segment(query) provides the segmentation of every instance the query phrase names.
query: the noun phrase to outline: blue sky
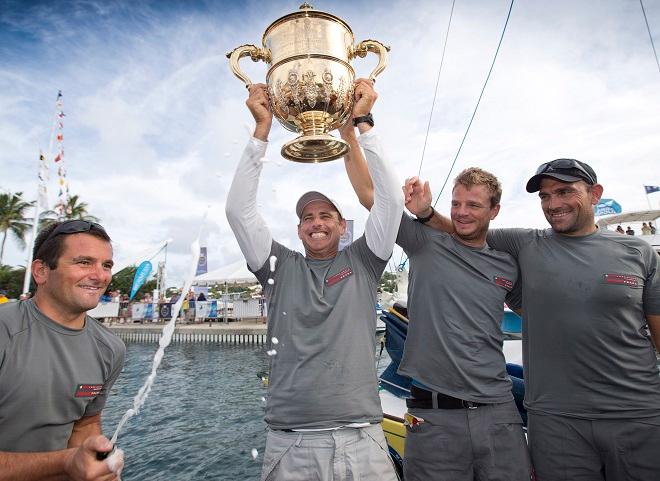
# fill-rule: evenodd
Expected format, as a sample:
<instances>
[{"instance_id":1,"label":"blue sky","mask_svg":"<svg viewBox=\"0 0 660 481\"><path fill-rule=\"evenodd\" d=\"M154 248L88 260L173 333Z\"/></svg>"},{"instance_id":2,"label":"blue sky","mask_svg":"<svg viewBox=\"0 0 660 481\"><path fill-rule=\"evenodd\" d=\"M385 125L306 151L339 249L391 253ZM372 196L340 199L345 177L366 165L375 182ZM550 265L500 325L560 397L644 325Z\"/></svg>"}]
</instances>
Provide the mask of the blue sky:
<instances>
[{"instance_id":1,"label":"blue sky","mask_svg":"<svg viewBox=\"0 0 660 481\"><path fill-rule=\"evenodd\" d=\"M224 217L224 202L234 169L253 124L244 104L246 90L230 71L224 54L242 43L260 43L263 32L273 20L298 8L300 2L266 1L230 2L96 1L26 2L0 0L0 190L23 191L28 199L35 198L38 149L47 151L58 89L64 94L64 148L70 190L87 202L112 235L117 259L128 257L167 238L174 239L168 255L169 283L181 285L188 260L188 246L197 233L205 211L209 210L204 232L211 269L239 260L240 252ZM539 163L559 157L573 157L591 163L605 187L605 196L616 199L627 210L648 208L642 185L660 185L660 79L638 0L582 1L516 1L496 66L452 178L462 169L476 164L496 174L503 183L502 211L492 226L546 226L536 196L524 192L524 185ZM418 172L451 4L451 0L409 1L313 1L314 7L340 16L352 27L357 41L372 37L392 47L389 65L376 82L380 97L373 112L389 159L401 180ZM509 0L457 0L422 171L437 195L449 169L485 79L509 6ZM300 247L295 230L294 202L305 190L318 189L337 199L360 233L367 215L355 200L340 161L319 165L299 165L279 158L280 146L294 135L274 124L259 194L259 206L278 240L292 247ZM656 45L660 47L660 3L644 1ZM242 65L255 82L265 79L267 65L243 60ZM26 253L10 240L4 262L24 265ZM359 75L366 77L377 61L373 57L352 62ZM49 192L51 205L56 201L56 174L52 168ZM439 201L440 209L449 204L448 188ZM656 208L660 203L660 193L650 197Z\"/></svg>"}]
</instances>

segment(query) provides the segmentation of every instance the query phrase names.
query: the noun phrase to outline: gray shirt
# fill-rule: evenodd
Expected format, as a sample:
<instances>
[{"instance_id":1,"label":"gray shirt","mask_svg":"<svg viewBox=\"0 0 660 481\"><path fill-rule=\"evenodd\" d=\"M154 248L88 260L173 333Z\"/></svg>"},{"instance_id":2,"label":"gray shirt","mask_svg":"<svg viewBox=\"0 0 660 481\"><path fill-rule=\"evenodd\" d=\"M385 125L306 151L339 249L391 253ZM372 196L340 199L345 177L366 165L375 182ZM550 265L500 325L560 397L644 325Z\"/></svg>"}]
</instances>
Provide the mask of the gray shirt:
<instances>
[{"instance_id":1,"label":"gray shirt","mask_svg":"<svg viewBox=\"0 0 660 481\"><path fill-rule=\"evenodd\" d=\"M327 429L353 423L377 422L383 417L378 396L375 363L375 307L377 283L393 248L403 207L403 198L399 184L383 159L382 147L376 134L372 130L359 136L374 185L374 204L365 223L365 235L330 259L321 260L306 259L302 254L288 249L273 240L267 224L257 211L256 195L266 143L253 138L249 142L238 165L227 199L226 210L228 220L248 264L264 287L268 302L268 335L281 341L272 346L278 353L273 357L265 419L272 429ZM268 258L276 255L275 271L271 273ZM275 280L272 288L268 278Z\"/></svg>"},{"instance_id":2,"label":"gray shirt","mask_svg":"<svg viewBox=\"0 0 660 481\"><path fill-rule=\"evenodd\" d=\"M85 326L79 330L69 329L49 319L30 300L0 305L0 451L27 452L51 451L65 449L71 434L74 422L85 416L95 415L103 409L110 389L124 367L125 347L122 341L90 316L86 318Z\"/></svg>"},{"instance_id":3,"label":"gray shirt","mask_svg":"<svg viewBox=\"0 0 660 481\"><path fill-rule=\"evenodd\" d=\"M505 298L518 279L518 266L509 254L491 249L488 245L481 248L472 248L461 243L448 234L434 230L415 221L404 213L397 240L410 259L408 298L409 328L399 373L413 378L433 390L465 400L489 403L500 403L512 400L511 383L506 373L505 360L502 350L503 336L500 326Z\"/></svg>"},{"instance_id":4,"label":"gray shirt","mask_svg":"<svg viewBox=\"0 0 660 481\"><path fill-rule=\"evenodd\" d=\"M272 429L322 429L362 422L376 423L382 419L375 363L376 287L387 262L371 252L363 236L337 254L336 258L325 260L306 259L301 253L288 249L274 241L270 254L277 257L276 269L272 273L268 261L255 274L264 288L268 304L268 336L277 338L279 342L270 347L278 352L272 357L265 420ZM269 277L275 282L271 285L268 281Z\"/></svg>"},{"instance_id":5,"label":"gray shirt","mask_svg":"<svg viewBox=\"0 0 660 481\"><path fill-rule=\"evenodd\" d=\"M528 410L591 419L645 417L660 415L660 382L653 345L647 332L645 314L660 314L660 291L659 258L650 245L637 238L601 230L583 237L570 237L557 234L551 230L513 229L497 229L489 232L488 241L492 247L509 252L517 258L521 269L523 321L523 354L525 366L526 402Z\"/></svg>"}]
</instances>

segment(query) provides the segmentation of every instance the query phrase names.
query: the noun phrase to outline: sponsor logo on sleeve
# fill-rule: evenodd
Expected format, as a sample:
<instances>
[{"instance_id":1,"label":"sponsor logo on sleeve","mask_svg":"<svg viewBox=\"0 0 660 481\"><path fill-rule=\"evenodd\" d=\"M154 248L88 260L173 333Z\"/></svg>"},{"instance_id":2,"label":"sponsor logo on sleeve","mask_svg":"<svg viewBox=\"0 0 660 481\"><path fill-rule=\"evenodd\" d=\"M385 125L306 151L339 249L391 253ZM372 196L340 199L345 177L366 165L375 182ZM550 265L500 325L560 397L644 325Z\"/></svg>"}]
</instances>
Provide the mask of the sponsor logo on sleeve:
<instances>
[{"instance_id":1,"label":"sponsor logo on sleeve","mask_svg":"<svg viewBox=\"0 0 660 481\"><path fill-rule=\"evenodd\" d=\"M76 388L75 395L76 398L83 397L95 397L101 393L103 386L102 384L78 384Z\"/></svg>"},{"instance_id":2,"label":"sponsor logo on sleeve","mask_svg":"<svg viewBox=\"0 0 660 481\"><path fill-rule=\"evenodd\" d=\"M494 278L495 284L501 287L502 287L508 291L512 290L513 288L514 283L512 281L505 278L499 276L495 276Z\"/></svg>"},{"instance_id":3,"label":"sponsor logo on sleeve","mask_svg":"<svg viewBox=\"0 0 660 481\"><path fill-rule=\"evenodd\" d=\"M623 285L631 287L640 287L639 280L637 276L621 274L604 274L604 282L607 284Z\"/></svg>"},{"instance_id":4,"label":"sponsor logo on sleeve","mask_svg":"<svg viewBox=\"0 0 660 481\"><path fill-rule=\"evenodd\" d=\"M330 287L345 279L353 274L353 272L351 268L347 266L342 269L337 273L325 279L325 281L328 287Z\"/></svg>"}]
</instances>

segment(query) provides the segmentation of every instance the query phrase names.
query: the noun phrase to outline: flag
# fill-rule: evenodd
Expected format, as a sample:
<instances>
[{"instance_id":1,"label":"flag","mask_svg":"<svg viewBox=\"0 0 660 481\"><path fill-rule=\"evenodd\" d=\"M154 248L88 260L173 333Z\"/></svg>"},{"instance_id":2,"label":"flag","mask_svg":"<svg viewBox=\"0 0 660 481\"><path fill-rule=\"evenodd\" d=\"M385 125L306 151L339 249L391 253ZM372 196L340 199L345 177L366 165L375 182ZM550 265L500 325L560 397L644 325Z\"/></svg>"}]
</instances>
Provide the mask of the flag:
<instances>
[{"instance_id":1,"label":"flag","mask_svg":"<svg viewBox=\"0 0 660 481\"><path fill-rule=\"evenodd\" d=\"M38 192L38 203L40 207L44 209L48 209L47 181L49 176L48 164L42 152L40 150L39 161L39 168L38 177L39 181Z\"/></svg>"},{"instance_id":2,"label":"flag","mask_svg":"<svg viewBox=\"0 0 660 481\"><path fill-rule=\"evenodd\" d=\"M620 205L615 200L611 199L606 199L602 198L594 207L594 214L599 217L604 215L617 214L621 213L622 209Z\"/></svg>"},{"instance_id":3,"label":"flag","mask_svg":"<svg viewBox=\"0 0 660 481\"><path fill-rule=\"evenodd\" d=\"M149 276L152 270L152 264L148 261L143 261L137 269L134 278L133 284L131 290L130 296L130 300L132 300L144 283Z\"/></svg>"},{"instance_id":4,"label":"flag","mask_svg":"<svg viewBox=\"0 0 660 481\"><path fill-rule=\"evenodd\" d=\"M196 271L196 276L199 275L204 274L208 272L207 261L207 247L200 247L200 254Z\"/></svg>"},{"instance_id":5,"label":"flag","mask_svg":"<svg viewBox=\"0 0 660 481\"><path fill-rule=\"evenodd\" d=\"M648 194L660 191L660 186L652 186L644 185L645 190L646 194Z\"/></svg>"}]
</instances>

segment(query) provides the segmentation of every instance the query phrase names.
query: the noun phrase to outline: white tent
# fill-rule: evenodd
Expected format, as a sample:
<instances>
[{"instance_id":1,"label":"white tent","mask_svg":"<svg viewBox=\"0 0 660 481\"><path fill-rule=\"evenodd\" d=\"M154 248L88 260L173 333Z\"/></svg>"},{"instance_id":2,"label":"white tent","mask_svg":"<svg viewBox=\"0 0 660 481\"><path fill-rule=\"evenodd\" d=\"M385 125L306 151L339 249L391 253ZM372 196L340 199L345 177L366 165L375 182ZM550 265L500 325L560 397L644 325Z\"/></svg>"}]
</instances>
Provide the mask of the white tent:
<instances>
[{"instance_id":1,"label":"white tent","mask_svg":"<svg viewBox=\"0 0 660 481\"><path fill-rule=\"evenodd\" d=\"M207 273L196 276L192 284L199 285L206 285L225 282L234 283L257 282L256 277L248 270L246 262L243 259Z\"/></svg>"}]
</instances>

